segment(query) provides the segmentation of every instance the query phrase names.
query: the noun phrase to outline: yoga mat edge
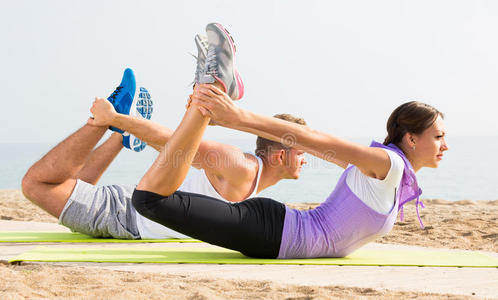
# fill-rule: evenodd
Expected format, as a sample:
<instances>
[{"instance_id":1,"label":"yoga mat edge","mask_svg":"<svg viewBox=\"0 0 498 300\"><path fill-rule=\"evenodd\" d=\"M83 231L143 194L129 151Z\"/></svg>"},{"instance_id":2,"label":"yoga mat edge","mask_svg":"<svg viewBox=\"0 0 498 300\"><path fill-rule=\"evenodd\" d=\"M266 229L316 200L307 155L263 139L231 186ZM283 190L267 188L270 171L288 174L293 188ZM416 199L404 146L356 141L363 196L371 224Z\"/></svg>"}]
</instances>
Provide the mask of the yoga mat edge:
<instances>
[{"instance_id":1,"label":"yoga mat edge","mask_svg":"<svg viewBox=\"0 0 498 300\"><path fill-rule=\"evenodd\" d=\"M149 249L145 248L115 248L111 249L101 248L77 248L38 247L12 258L9 263L24 261L51 262L95 262L118 263L170 263L181 264L186 263L205 264L264 264L287 265L337 265L360 266L400 266L453 267L494 268L498 268L498 259L483 253L471 251L448 251L440 250L436 251L392 250L359 250L347 257L343 258L286 259L266 259L248 258L238 252L215 248L181 248L165 247Z\"/></svg>"}]
</instances>

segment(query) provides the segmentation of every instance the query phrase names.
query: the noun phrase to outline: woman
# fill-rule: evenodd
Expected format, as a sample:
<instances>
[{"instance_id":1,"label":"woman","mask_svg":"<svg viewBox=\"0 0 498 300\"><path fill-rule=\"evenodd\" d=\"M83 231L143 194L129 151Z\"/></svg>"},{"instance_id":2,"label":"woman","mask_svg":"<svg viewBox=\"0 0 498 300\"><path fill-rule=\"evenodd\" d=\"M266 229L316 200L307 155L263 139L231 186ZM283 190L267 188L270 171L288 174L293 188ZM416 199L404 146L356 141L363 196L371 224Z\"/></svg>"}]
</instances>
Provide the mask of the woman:
<instances>
[{"instance_id":1,"label":"woman","mask_svg":"<svg viewBox=\"0 0 498 300\"><path fill-rule=\"evenodd\" d=\"M161 224L188 235L213 244L236 250L253 257L280 258L343 257L370 241L386 234L392 229L399 209L407 202L418 197L421 192L416 181L415 172L424 167L437 168L447 148L445 137L443 114L431 106L418 102L408 102L395 109L387 122L388 135L383 144L373 142L370 148L305 127L260 115L238 108L227 95L213 85L197 86L192 97L192 105L175 133L179 142L191 135L190 145L168 144L168 150L149 171L178 172L171 162L175 153L195 152L197 143L210 119L223 126L252 133L276 141L291 138L294 147L344 167L348 166L330 196L318 207L309 211L299 211L267 198L253 198L237 204L229 204L202 195L174 192L176 184L166 182L160 183L162 194L154 193L154 180L144 176L133 196L134 205L141 214ZM188 158L181 161L176 160L174 164L188 167Z\"/></svg>"},{"instance_id":2,"label":"woman","mask_svg":"<svg viewBox=\"0 0 498 300\"><path fill-rule=\"evenodd\" d=\"M341 139L309 128L305 126L255 114L237 107L231 99L241 99L244 90L241 78L235 68L235 45L227 30L219 24L211 23L206 28L209 44L204 64L198 60L197 83L191 96L191 103L182 121L151 167L140 181L132 197L133 205L140 214L158 223L189 236L217 245L239 251L248 256L276 258L342 257L369 242L388 233L392 229L398 210L408 201L418 198L421 192L416 181L415 172L424 167L437 167L447 147L444 138L445 133L442 113L430 106L419 102L404 103L392 113L387 125L388 135L383 144L374 142L368 147ZM346 169L329 197L316 209L304 212L288 208L284 204L268 198L252 198L239 203L227 203L207 196L177 191L189 169L206 128L211 120L220 125L254 134L309 153ZM293 173L301 167L292 155L282 154L279 158L289 167L285 172Z\"/></svg>"}]
</instances>

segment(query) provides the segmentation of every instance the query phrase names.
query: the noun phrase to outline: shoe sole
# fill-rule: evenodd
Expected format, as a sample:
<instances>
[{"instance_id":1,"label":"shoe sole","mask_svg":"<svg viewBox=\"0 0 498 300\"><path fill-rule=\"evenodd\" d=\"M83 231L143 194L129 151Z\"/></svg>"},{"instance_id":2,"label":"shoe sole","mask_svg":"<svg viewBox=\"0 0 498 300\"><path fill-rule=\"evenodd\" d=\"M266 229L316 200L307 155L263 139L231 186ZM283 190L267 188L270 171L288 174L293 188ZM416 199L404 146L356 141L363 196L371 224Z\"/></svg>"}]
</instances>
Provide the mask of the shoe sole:
<instances>
[{"instance_id":1,"label":"shoe sole","mask_svg":"<svg viewBox=\"0 0 498 300\"><path fill-rule=\"evenodd\" d=\"M152 115L153 109L153 102L147 89L140 87L136 92L134 99L130 108L130 115L134 117L141 117L145 119L150 120ZM123 133L123 145L127 148L132 150L136 152L140 152L146 147L146 143L142 141L133 135L127 132ZM130 142L133 141L133 143Z\"/></svg>"},{"instance_id":2,"label":"shoe sole","mask_svg":"<svg viewBox=\"0 0 498 300\"><path fill-rule=\"evenodd\" d=\"M153 108L153 103L151 99L150 94L146 88L140 87L137 91L131 106L130 109L135 108L136 112L140 114L144 119L150 120L152 114Z\"/></svg>"},{"instance_id":3,"label":"shoe sole","mask_svg":"<svg viewBox=\"0 0 498 300\"><path fill-rule=\"evenodd\" d=\"M236 51L233 39L226 29L221 25L221 24L217 23L212 24L222 33L225 39L229 42L232 52L232 72L234 75L237 87L237 96L234 100L239 100L243 97L244 93L244 85L242 79L235 66L236 66L236 62L235 53ZM225 83L219 78L215 76L212 76L219 82L223 85L224 89L228 92L228 89Z\"/></svg>"}]
</instances>

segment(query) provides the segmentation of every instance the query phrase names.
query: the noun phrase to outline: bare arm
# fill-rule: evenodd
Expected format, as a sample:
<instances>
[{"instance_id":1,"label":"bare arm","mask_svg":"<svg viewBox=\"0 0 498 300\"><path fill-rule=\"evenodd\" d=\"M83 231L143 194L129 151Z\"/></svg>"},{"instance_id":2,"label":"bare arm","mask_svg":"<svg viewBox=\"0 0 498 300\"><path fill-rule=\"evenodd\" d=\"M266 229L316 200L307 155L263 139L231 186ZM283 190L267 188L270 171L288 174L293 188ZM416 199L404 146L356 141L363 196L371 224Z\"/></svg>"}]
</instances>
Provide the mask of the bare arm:
<instances>
[{"instance_id":1,"label":"bare arm","mask_svg":"<svg viewBox=\"0 0 498 300\"><path fill-rule=\"evenodd\" d=\"M97 97L94 102L90 110L94 118L88 121L89 125L102 126L112 126L128 132L134 135L156 149L156 150L160 152L162 148L172 136L173 132L172 130L152 121L145 119L117 113L111 103L107 99Z\"/></svg>"},{"instance_id":2,"label":"bare arm","mask_svg":"<svg viewBox=\"0 0 498 300\"><path fill-rule=\"evenodd\" d=\"M259 115L254 113L243 110L240 116L239 122L235 123L232 128L249 132L254 133L269 139L286 143L286 140L295 145L294 147L301 149L315 156L333 163L340 162L340 166L347 166L348 163L355 165L362 170L362 172L371 177L382 179L387 175L390 167L390 163L389 158L384 150L364 146L341 138L306 127L290 123L273 118Z\"/></svg>"},{"instance_id":3,"label":"bare arm","mask_svg":"<svg viewBox=\"0 0 498 300\"><path fill-rule=\"evenodd\" d=\"M234 184L241 180L245 180L250 174L249 162L243 152L238 148L233 146L211 141L202 140L199 146L197 153L193 159L192 166L199 169L203 169L207 172L217 176L220 176ZM116 127L131 133L155 148L159 152L169 140L173 134L172 130L159 124L149 120L129 116L117 113L110 102L102 98L97 98L92 107L91 111L94 116L93 121L88 121L102 125Z\"/></svg>"},{"instance_id":4,"label":"bare arm","mask_svg":"<svg viewBox=\"0 0 498 300\"><path fill-rule=\"evenodd\" d=\"M216 87L202 85L197 87L201 93L194 93L192 101L199 106L202 113L211 118L219 125L251 133L268 139L295 147L330 162L335 163L339 160L346 164L350 163L357 166L366 175L374 178L383 179L388 173L390 166L390 161L386 152L380 149L368 147L333 136L307 127L270 117L263 116L237 107L229 97L219 90L214 95L203 91L216 89Z\"/></svg>"},{"instance_id":5,"label":"bare arm","mask_svg":"<svg viewBox=\"0 0 498 300\"><path fill-rule=\"evenodd\" d=\"M173 132L172 130L157 123L152 121L141 118L133 117L132 116L115 113L113 117L109 123L109 125L130 133L137 137L151 146L159 152L160 152L162 148L172 136Z\"/></svg>"},{"instance_id":6,"label":"bare arm","mask_svg":"<svg viewBox=\"0 0 498 300\"><path fill-rule=\"evenodd\" d=\"M332 157L330 157L327 161L331 162L344 169L346 169L349 164L348 163Z\"/></svg>"}]
</instances>

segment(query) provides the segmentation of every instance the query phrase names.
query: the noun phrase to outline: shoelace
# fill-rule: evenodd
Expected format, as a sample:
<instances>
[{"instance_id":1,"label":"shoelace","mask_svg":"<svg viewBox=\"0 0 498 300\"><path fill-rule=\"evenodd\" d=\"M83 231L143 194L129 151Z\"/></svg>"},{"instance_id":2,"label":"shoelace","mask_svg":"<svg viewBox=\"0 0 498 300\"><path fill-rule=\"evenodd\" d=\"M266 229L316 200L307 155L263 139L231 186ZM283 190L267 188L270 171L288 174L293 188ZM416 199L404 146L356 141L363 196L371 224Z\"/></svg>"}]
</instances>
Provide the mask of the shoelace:
<instances>
[{"instance_id":1,"label":"shoelace","mask_svg":"<svg viewBox=\"0 0 498 300\"><path fill-rule=\"evenodd\" d=\"M212 76L217 77L218 75L218 65L216 59L216 52L214 47L210 46L208 48L206 60L205 64L204 73Z\"/></svg>"},{"instance_id":2,"label":"shoelace","mask_svg":"<svg viewBox=\"0 0 498 300\"><path fill-rule=\"evenodd\" d=\"M204 68L205 63L205 59L204 61L199 59L200 58L196 56L192 54L191 54L196 60L197 66L196 64L195 78L197 82L200 77L200 75L201 75Z\"/></svg>"},{"instance_id":3,"label":"shoelace","mask_svg":"<svg viewBox=\"0 0 498 300\"><path fill-rule=\"evenodd\" d=\"M124 87L122 86L118 86L115 90L115 91L108 97L114 101L116 97L119 93L122 88Z\"/></svg>"},{"instance_id":4,"label":"shoelace","mask_svg":"<svg viewBox=\"0 0 498 300\"><path fill-rule=\"evenodd\" d=\"M214 47L210 46L208 46L208 48L205 65L204 72L204 74L213 76L214 77L218 77L218 65L216 59L216 52ZM236 48L234 40L230 33L225 29L228 35L232 42L234 47L234 51L236 51Z\"/></svg>"},{"instance_id":5,"label":"shoelace","mask_svg":"<svg viewBox=\"0 0 498 300\"><path fill-rule=\"evenodd\" d=\"M190 53L195 60L196 58L196 68L194 82L190 83L193 84L198 83L200 78L202 75L205 68L205 58L204 52L202 60L200 57ZM208 45L207 38L203 39L204 38L200 37L197 39L196 37L196 41L199 41L201 45L200 47L203 49L208 49Z\"/></svg>"},{"instance_id":6,"label":"shoelace","mask_svg":"<svg viewBox=\"0 0 498 300\"><path fill-rule=\"evenodd\" d=\"M198 57L191 53L189 53L196 61L196 68L194 81L189 84L189 86L199 82L200 77L204 71L205 63L204 61L204 66L202 63ZM199 63L200 61L201 63Z\"/></svg>"}]
</instances>

